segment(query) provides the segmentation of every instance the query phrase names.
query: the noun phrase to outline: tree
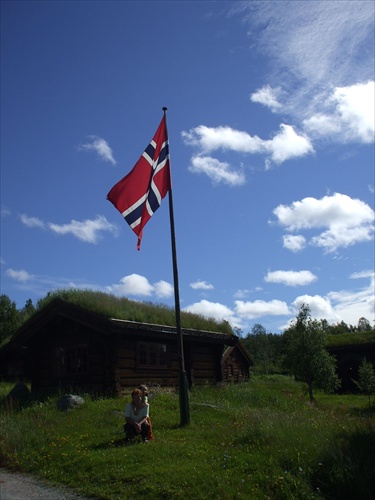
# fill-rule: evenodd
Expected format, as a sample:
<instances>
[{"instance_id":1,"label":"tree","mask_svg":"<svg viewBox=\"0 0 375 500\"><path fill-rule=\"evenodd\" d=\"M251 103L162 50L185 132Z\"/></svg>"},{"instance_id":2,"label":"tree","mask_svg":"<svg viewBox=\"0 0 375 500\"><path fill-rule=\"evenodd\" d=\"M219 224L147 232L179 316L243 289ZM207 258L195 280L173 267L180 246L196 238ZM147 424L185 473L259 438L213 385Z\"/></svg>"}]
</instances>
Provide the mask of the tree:
<instances>
[{"instance_id":1,"label":"tree","mask_svg":"<svg viewBox=\"0 0 375 500\"><path fill-rule=\"evenodd\" d=\"M267 333L265 328L260 324L255 324L252 328L250 333L247 334L246 338L242 339L243 344L251 355L254 361L255 372L265 374L282 372L282 365L281 361L282 357L282 346L283 342L282 335Z\"/></svg>"},{"instance_id":2,"label":"tree","mask_svg":"<svg viewBox=\"0 0 375 500\"><path fill-rule=\"evenodd\" d=\"M28 299L25 304L25 305L19 312L20 318L20 322L25 322L35 311L36 310L31 299Z\"/></svg>"},{"instance_id":3,"label":"tree","mask_svg":"<svg viewBox=\"0 0 375 500\"><path fill-rule=\"evenodd\" d=\"M371 405L371 395L375 395L375 373L374 366L371 362L367 362L365 357L359 368L358 373L359 381L353 380L353 381L358 387L360 391L364 394L368 396L369 408Z\"/></svg>"},{"instance_id":4,"label":"tree","mask_svg":"<svg viewBox=\"0 0 375 500\"><path fill-rule=\"evenodd\" d=\"M369 321L366 318L362 317L358 320L358 323L357 328L358 332L364 332L371 331L371 325Z\"/></svg>"},{"instance_id":5,"label":"tree","mask_svg":"<svg viewBox=\"0 0 375 500\"><path fill-rule=\"evenodd\" d=\"M309 305L303 304L300 309L295 322L284 332L284 337L286 348L285 364L287 368L294 376L296 380L306 383L308 387L310 402L314 402L314 389L320 389L328 392L332 392L339 387L340 383L336 371L336 364L334 359L328 352L325 347L326 341L326 332L322 329L320 321L312 320Z\"/></svg>"},{"instance_id":6,"label":"tree","mask_svg":"<svg viewBox=\"0 0 375 500\"><path fill-rule=\"evenodd\" d=\"M14 334L17 329L19 325L19 313L16 306L16 303L11 301L7 295L3 294L0 297L0 344L7 340Z\"/></svg>"}]
</instances>

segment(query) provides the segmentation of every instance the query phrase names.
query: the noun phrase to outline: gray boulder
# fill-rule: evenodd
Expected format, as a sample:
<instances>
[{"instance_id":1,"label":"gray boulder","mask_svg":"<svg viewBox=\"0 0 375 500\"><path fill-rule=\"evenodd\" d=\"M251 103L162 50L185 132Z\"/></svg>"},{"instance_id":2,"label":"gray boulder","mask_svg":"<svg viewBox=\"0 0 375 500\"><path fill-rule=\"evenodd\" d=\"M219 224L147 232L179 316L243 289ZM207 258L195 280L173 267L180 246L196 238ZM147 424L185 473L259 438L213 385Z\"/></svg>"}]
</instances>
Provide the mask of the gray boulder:
<instances>
[{"instance_id":1,"label":"gray boulder","mask_svg":"<svg viewBox=\"0 0 375 500\"><path fill-rule=\"evenodd\" d=\"M83 398L77 395L73 395L67 394L62 396L61 396L56 403L58 409L62 411L65 411L71 409L77 408L83 404L85 402Z\"/></svg>"}]
</instances>

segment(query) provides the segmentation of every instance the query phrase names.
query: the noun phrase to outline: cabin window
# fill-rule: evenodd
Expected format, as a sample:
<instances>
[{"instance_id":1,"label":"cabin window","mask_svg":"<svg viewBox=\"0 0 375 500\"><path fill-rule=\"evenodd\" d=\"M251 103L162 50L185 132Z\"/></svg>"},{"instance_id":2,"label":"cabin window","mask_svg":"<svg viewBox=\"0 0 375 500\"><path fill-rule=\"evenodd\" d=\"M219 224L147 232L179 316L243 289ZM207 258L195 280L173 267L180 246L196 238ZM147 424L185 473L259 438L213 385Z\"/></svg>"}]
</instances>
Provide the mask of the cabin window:
<instances>
[{"instance_id":1,"label":"cabin window","mask_svg":"<svg viewBox=\"0 0 375 500\"><path fill-rule=\"evenodd\" d=\"M140 367L159 368L167 368L167 344L152 343L140 342L138 345L138 364Z\"/></svg>"},{"instance_id":2,"label":"cabin window","mask_svg":"<svg viewBox=\"0 0 375 500\"><path fill-rule=\"evenodd\" d=\"M87 345L77 345L58 349L58 354L60 373L62 375L84 374L88 373L88 350Z\"/></svg>"}]
</instances>

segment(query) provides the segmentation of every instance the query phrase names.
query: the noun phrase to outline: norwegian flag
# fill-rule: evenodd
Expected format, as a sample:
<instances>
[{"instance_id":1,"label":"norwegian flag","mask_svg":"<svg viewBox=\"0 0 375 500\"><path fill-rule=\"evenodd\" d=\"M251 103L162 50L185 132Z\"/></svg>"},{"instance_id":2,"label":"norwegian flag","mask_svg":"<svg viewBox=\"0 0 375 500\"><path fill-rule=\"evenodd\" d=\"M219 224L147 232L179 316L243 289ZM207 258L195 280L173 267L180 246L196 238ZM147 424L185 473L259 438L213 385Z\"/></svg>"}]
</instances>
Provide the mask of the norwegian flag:
<instances>
[{"instance_id":1,"label":"norwegian flag","mask_svg":"<svg viewBox=\"0 0 375 500\"><path fill-rule=\"evenodd\" d=\"M169 151L165 114L153 138L138 161L130 172L113 187L108 194L107 198L122 215L138 237L137 249L140 249L141 241L144 227L148 221L161 204L161 200L165 197L171 186L170 174Z\"/></svg>"}]
</instances>

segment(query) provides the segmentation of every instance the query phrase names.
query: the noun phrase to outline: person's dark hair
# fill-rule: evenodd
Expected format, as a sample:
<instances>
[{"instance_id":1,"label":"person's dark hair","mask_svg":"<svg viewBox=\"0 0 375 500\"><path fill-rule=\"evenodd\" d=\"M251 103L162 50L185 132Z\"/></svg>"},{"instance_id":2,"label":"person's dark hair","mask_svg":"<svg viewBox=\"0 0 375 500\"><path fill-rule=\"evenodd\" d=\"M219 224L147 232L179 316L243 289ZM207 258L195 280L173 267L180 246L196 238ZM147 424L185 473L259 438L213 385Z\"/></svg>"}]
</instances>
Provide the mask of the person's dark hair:
<instances>
[{"instance_id":1,"label":"person's dark hair","mask_svg":"<svg viewBox=\"0 0 375 500\"><path fill-rule=\"evenodd\" d=\"M136 395L138 395L142 396L142 391L138 389L134 389L131 394L132 397Z\"/></svg>"}]
</instances>

